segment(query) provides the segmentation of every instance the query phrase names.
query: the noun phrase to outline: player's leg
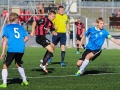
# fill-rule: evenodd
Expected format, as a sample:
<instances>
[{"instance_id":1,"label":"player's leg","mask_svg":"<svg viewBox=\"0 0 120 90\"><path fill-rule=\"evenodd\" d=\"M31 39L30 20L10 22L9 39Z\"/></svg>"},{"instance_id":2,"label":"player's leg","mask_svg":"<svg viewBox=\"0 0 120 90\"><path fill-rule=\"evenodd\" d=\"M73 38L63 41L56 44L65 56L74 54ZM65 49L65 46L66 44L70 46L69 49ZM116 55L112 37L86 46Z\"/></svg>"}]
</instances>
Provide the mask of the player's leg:
<instances>
[{"instance_id":1,"label":"player's leg","mask_svg":"<svg viewBox=\"0 0 120 90\"><path fill-rule=\"evenodd\" d=\"M55 47L59 41L59 34L56 36L53 35L52 38L52 43L50 43L54 50L55 50ZM48 60L48 64L50 64L52 61L52 57Z\"/></svg>"},{"instance_id":2,"label":"player's leg","mask_svg":"<svg viewBox=\"0 0 120 90\"><path fill-rule=\"evenodd\" d=\"M76 46L77 49L76 54L77 54L81 53L79 51L79 40L76 40L76 42L77 48Z\"/></svg>"},{"instance_id":3,"label":"player's leg","mask_svg":"<svg viewBox=\"0 0 120 90\"><path fill-rule=\"evenodd\" d=\"M4 62L2 72L1 71L2 76L3 84L0 85L0 88L6 88L7 86L7 82L8 72L8 68L11 63L12 62L14 58L14 54L12 53L7 52L7 54L4 59L4 60L3 64Z\"/></svg>"},{"instance_id":4,"label":"player's leg","mask_svg":"<svg viewBox=\"0 0 120 90\"><path fill-rule=\"evenodd\" d=\"M77 65L79 69L76 74L75 72L76 77L77 76L80 76L82 73L83 75L84 69L88 64L90 59L88 58L94 57L91 55L94 55L90 52L92 51L88 49L86 49L80 58L77 63Z\"/></svg>"},{"instance_id":5,"label":"player's leg","mask_svg":"<svg viewBox=\"0 0 120 90\"><path fill-rule=\"evenodd\" d=\"M65 52L66 54L65 50L66 40L66 34L61 34L60 40L61 52L61 66L66 66L65 61L64 63L65 56Z\"/></svg>"},{"instance_id":6,"label":"player's leg","mask_svg":"<svg viewBox=\"0 0 120 90\"><path fill-rule=\"evenodd\" d=\"M48 61L53 55L53 49L51 45L50 44L45 47L46 48L48 52L47 53L43 59L43 63L41 65L40 63L40 67L44 70L44 72L48 73L47 69L46 68L46 64Z\"/></svg>"},{"instance_id":7,"label":"player's leg","mask_svg":"<svg viewBox=\"0 0 120 90\"><path fill-rule=\"evenodd\" d=\"M50 45L52 46L53 50L55 50L55 46L51 41ZM48 61L48 64L50 64L52 60L52 56Z\"/></svg>"},{"instance_id":8,"label":"player's leg","mask_svg":"<svg viewBox=\"0 0 120 90\"><path fill-rule=\"evenodd\" d=\"M24 69L21 65L22 64L21 61L24 54L25 53L16 53L15 56L15 64L18 69L18 71L20 75L21 76L23 81L22 81L21 85L26 85L27 87L28 83L28 80L27 82L26 77Z\"/></svg>"}]
</instances>

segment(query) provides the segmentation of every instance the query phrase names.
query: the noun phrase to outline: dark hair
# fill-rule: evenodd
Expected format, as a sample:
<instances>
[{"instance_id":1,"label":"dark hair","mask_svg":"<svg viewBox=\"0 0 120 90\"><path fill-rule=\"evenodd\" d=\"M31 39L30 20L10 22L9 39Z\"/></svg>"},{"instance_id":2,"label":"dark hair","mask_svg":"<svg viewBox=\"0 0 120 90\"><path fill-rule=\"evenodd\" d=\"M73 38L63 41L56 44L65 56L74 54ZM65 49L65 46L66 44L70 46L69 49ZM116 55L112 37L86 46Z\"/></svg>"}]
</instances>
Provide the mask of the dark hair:
<instances>
[{"instance_id":1,"label":"dark hair","mask_svg":"<svg viewBox=\"0 0 120 90\"><path fill-rule=\"evenodd\" d=\"M96 19L96 23L99 23L100 21L104 21L102 17L98 17L100 18Z\"/></svg>"},{"instance_id":2,"label":"dark hair","mask_svg":"<svg viewBox=\"0 0 120 90\"><path fill-rule=\"evenodd\" d=\"M58 9L59 10L61 8L65 8L63 6L59 6Z\"/></svg>"},{"instance_id":3,"label":"dark hair","mask_svg":"<svg viewBox=\"0 0 120 90\"><path fill-rule=\"evenodd\" d=\"M48 14L48 15L52 14L56 14L57 13L53 10L50 10Z\"/></svg>"}]
</instances>

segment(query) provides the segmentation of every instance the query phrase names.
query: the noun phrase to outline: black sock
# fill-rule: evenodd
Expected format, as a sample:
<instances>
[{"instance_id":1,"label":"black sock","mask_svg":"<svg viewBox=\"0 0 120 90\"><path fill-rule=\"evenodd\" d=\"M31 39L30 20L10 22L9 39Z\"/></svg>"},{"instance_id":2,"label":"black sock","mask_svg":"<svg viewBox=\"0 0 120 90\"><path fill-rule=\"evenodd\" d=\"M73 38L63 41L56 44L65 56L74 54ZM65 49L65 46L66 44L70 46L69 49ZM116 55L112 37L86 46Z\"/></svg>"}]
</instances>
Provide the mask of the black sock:
<instances>
[{"instance_id":1,"label":"black sock","mask_svg":"<svg viewBox=\"0 0 120 90\"><path fill-rule=\"evenodd\" d=\"M61 62L64 62L65 55L65 51L62 51L61 54Z\"/></svg>"},{"instance_id":2,"label":"black sock","mask_svg":"<svg viewBox=\"0 0 120 90\"><path fill-rule=\"evenodd\" d=\"M79 51L79 44L77 44L77 51Z\"/></svg>"},{"instance_id":3,"label":"black sock","mask_svg":"<svg viewBox=\"0 0 120 90\"><path fill-rule=\"evenodd\" d=\"M43 58L44 59L48 52L48 50L47 50Z\"/></svg>"},{"instance_id":4,"label":"black sock","mask_svg":"<svg viewBox=\"0 0 120 90\"><path fill-rule=\"evenodd\" d=\"M48 51L44 58L43 57L43 61L42 65L46 65L47 61L52 57L53 57L53 53Z\"/></svg>"}]
</instances>

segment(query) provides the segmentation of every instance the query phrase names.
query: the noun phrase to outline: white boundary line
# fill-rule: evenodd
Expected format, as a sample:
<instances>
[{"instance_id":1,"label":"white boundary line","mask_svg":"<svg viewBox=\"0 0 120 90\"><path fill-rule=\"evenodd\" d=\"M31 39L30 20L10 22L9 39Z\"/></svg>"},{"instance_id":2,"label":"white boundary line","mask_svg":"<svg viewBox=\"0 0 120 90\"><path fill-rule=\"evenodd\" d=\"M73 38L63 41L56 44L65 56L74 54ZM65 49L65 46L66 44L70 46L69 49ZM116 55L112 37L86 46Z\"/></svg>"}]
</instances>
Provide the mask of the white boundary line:
<instances>
[{"instance_id":1,"label":"white boundary line","mask_svg":"<svg viewBox=\"0 0 120 90\"><path fill-rule=\"evenodd\" d=\"M61 68L59 69L66 68L78 68L76 67L72 67L74 66L70 67L67 66L63 67L55 67L57 66L53 67L49 66L46 68ZM39 65L38 67L25 68L23 67L25 69L40 69ZM120 68L120 66L105 66L105 68L108 67L115 68ZM103 66L91 66L88 68L99 67L104 68ZM9 69L13 69L13 70L18 68L8 68L9 71ZM0 69L1 71L2 69L3 68Z\"/></svg>"},{"instance_id":2,"label":"white boundary line","mask_svg":"<svg viewBox=\"0 0 120 90\"><path fill-rule=\"evenodd\" d=\"M34 79L47 78L58 78L71 77L78 77L74 75L62 75L60 76L44 76L32 77L26 77L29 79ZM99 76L104 75L111 75L120 74L120 73L99 73L97 74L91 74L81 75L84 76L88 76L86 75L90 76L99 75ZM14 78L6 78L9 79L16 79ZM1 78L0 80L2 80ZM80 77L81 77L81 76L80 75ZM17 79L18 79L18 78L17 77Z\"/></svg>"}]
</instances>

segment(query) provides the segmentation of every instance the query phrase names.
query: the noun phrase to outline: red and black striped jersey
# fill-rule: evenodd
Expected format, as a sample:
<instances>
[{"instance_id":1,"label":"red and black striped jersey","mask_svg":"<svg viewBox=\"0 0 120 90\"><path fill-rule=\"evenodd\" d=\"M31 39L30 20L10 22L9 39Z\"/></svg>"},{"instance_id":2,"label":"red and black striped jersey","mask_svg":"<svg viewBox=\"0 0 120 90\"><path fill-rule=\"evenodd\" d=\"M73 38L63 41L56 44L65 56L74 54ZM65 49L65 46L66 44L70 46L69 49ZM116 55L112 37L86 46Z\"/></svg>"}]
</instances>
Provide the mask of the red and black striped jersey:
<instances>
[{"instance_id":1,"label":"red and black striped jersey","mask_svg":"<svg viewBox=\"0 0 120 90\"><path fill-rule=\"evenodd\" d=\"M77 35L81 35L83 31L83 28L85 28L84 24L82 23L75 22L75 24L77 27Z\"/></svg>"},{"instance_id":2,"label":"red and black striped jersey","mask_svg":"<svg viewBox=\"0 0 120 90\"><path fill-rule=\"evenodd\" d=\"M38 35L46 36L46 35L50 29L51 32L52 31L56 30L55 29L53 24L52 21L50 21L47 17L43 17L45 18L42 18L36 21L37 25L37 30L36 28L35 34Z\"/></svg>"}]
</instances>

